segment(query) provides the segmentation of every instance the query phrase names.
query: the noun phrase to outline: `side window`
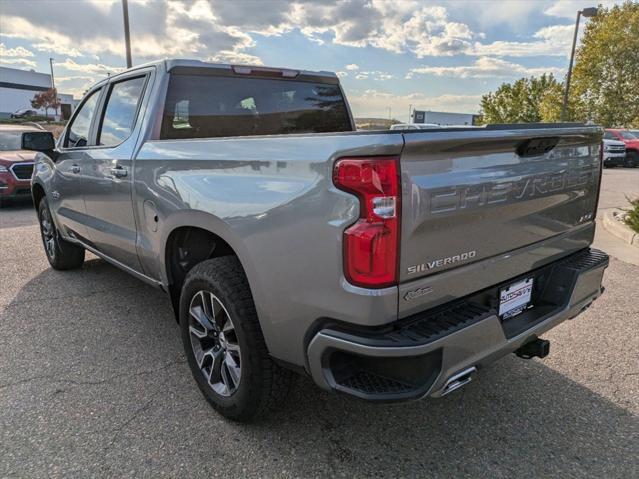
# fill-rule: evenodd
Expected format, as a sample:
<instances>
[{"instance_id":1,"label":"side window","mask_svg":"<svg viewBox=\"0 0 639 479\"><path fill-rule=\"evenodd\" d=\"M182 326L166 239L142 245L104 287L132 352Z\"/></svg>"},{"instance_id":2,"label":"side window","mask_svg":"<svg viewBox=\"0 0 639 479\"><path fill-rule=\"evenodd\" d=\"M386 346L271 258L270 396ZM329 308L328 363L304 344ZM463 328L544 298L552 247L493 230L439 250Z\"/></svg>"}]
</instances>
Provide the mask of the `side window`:
<instances>
[{"instance_id":1,"label":"side window","mask_svg":"<svg viewBox=\"0 0 639 479\"><path fill-rule=\"evenodd\" d=\"M92 119L95 112L101 89L99 89L90 94L90 95L84 102L70 125L68 131L64 144L65 147L76 148L88 146L89 133Z\"/></svg>"},{"instance_id":2,"label":"side window","mask_svg":"<svg viewBox=\"0 0 639 479\"><path fill-rule=\"evenodd\" d=\"M98 145L103 146L115 146L121 143L129 137L133 129L135 122L139 104L146 79L146 76L129 79L115 83L111 86L104 113L98 133Z\"/></svg>"}]
</instances>

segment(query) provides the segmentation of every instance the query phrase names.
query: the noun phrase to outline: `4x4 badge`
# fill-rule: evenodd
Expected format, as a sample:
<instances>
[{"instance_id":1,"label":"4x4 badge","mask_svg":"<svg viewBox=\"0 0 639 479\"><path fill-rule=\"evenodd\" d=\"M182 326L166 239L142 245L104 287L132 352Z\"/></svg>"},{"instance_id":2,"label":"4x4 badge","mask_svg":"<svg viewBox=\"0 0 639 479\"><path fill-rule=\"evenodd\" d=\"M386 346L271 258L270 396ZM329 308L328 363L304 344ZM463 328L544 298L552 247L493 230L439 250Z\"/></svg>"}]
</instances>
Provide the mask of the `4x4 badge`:
<instances>
[{"instance_id":1,"label":"4x4 badge","mask_svg":"<svg viewBox=\"0 0 639 479\"><path fill-rule=\"evenodd\" d=\"M425 295L430 293L433 291L431 287L425 287L423 288L419 288L415 290L407 292L403 297L405 301L411 301Z\"/></svg>"}]
</instances>

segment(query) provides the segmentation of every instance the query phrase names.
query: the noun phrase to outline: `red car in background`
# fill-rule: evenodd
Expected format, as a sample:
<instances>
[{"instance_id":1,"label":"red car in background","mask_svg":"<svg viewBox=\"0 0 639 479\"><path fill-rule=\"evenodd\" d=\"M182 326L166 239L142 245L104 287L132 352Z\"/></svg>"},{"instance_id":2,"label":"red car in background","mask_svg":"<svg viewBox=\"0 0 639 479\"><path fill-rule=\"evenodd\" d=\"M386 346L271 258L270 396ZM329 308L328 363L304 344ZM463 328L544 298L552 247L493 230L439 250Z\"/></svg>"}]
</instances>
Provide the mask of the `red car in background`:
<instances>
[{"instance_id":1,"label":"red car in background","mask_svg":"<svg viewBox=\"0 0 639 479\"><path fill-rule=\"evenodd\" d=\"M625 143L626 147L626 158L624 166L629 167L635 167L639 166L639 135L626 129L606 129L604 136L605 139L619 140Z\"/></svg>"},{"instance_id":2,"label":"red car in background","mask_svg":"<svg viewBox=\"0 0 639 479\"><path fill-rule=\"evenodd\" d=\"M34 165L34 160L35 152L31 151L21 150L21 137L23 132L30 131L39 131L43 129L37 125L32 126L26 125L10 125L4 124L0 126L0 205L8 200L20 198L28 198L31 194L30 182Z\"/></svg>"}]
</instances>

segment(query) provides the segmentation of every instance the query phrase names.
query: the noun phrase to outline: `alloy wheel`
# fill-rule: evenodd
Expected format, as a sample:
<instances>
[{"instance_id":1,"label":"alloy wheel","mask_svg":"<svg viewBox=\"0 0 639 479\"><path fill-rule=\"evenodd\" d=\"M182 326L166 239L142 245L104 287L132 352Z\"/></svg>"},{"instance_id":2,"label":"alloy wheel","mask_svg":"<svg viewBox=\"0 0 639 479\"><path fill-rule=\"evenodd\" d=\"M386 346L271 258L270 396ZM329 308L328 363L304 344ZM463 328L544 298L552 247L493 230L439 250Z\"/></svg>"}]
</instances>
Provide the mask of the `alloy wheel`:
<instances>
[{"instance_id":1,"label":"alloy wheel","mask_svg":"<svg viewBox=\"0 0 639 479\"><path fill-rule=\"evenodd\" d=\"M50 259L54 259L55 255L55 230L48 209L43 207L40 216L40 222L43 240L46 252Z\"/></svg>"},{"instance_id":2,"label":"alloy wheel","mask_svg":"<svg viewBox=\"0 0 639 479\"><path fill-rule=\"evenodd\" d=\"M241 359L240 348L234 324L227 310L219 299L213 293L201 290L192 297L189 307L189 332L192 348L197 365L212 389L221 396L230 396L237 391L241 378Z\"/></svg>"}]
</instances>

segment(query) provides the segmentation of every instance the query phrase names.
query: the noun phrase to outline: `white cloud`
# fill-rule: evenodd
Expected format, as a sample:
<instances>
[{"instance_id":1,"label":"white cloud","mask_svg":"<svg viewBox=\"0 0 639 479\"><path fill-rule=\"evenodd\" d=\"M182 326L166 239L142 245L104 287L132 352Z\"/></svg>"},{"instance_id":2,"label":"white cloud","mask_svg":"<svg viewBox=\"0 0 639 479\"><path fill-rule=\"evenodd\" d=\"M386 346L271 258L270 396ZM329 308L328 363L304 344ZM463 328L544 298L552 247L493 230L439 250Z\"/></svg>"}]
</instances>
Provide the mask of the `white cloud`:
<instances>
[{"instance_id":1,"label":"white cloud","mask_svg":"<svg viewBox=\"0 0 639 479\"><path fill-rule=\"evenodd\" d=\"M340 78L343 78L348 76L348 72L344 71L335 71L336 75Z\"/></svg>"},{"instance_id":2,"label":"white cloud","mask_svg":"<svg viewBox=\"0 0 639 479\"><path fill-rule=\"evenodd\" d=\"M36 50L43 51L54 51L63 55L74 56L80 56L81 52L77 48L73 39L68 36L34 24L28 20L19 16L7 16L3 17L2 35L11 38L20 38L33 41L32 45Z\"/></svg>"},{"instance_id":3,"label":"white cloud","mask_svg":"<svg viewBox=\"0 0 639 479\"><path fill-rule=\"evenodd\" d=\"M379 71L358 71L355 75L355 79L362 80L366 79L370 79L380 81L390 80L395 78L395 76L387 72Z\"/></svg>"},{"instance_id":4,"label":"white cloud","mask_svg":"<svg viewBox=\"0 0 639 479\"><path fill-rule=\"evenodd\" d=\"M351 71L357 70L359 69L359 65L352 63L354 64L349 64L345 66L345 69Z\"/></svg>"},{"instance_id":5,"label":"white cloud","mask_svg":"<svg viewBox=\"0 0 639 479\"><path fill-rule=\"evenodd\" d=\"M86 90L96 82L96 78L92 76L81 75L61 76L56 74L55 80L58 90L64 93L73 95L77 98L82 96Z\"/></svg>"},{"instance_id":6,"label":"white cloud","mask_svg":"<svg viewBox=\"0 0 639 479\"><path fill-rule=\"evenodd\" d=\"M609 7L620 2L613 0L599 0L595 1L589 0L560 0L555 2L543 12L547 15L565 18L575 19L578 11L584 8L601 5L605 7Z\"/></svg>"},{"instance_id":7,"label":"white cloud","mask_svg":"<svg viewBox=\"0 0 639 479\"><path fill-rule=\"evenodd\" d=\"M554 26L546 27L539 30L533 35L534 41L521 42L505 41L496 41L488 44L484 44L477 42L466 52L471 55L481 55L510 56L520 57L543 56L568 56L570 52L574 27L573 25L556 25Z\"/></svg>"},{"instance_id":8,"label":"white cloud","mask_svg":"<svg viewBox=\"0 0 639 479\"><path fill-rule=\"evenodd\" d=\"M460 95L448 94L429 96L419 92L401 95L370 89L363 91L355 91L347 92L350 105L355 117L388 117L388 108L391 107L391 117L407 121L409 105L417 109L466 113L478 112L481 95Z\"/></svg>"},{"instance_id":9,"label":"white cloud","mask_svg":"<svg viewBox=\"0 0 639 479\"><path fill-rule=\"evenodd\" d=\"M522 65L497 58L485 57L481 57L471 65L446 67L436 66L424 66L411 69L406 76L407 80L413 77L417 74L429 74L442 77L473 78L499 78L529 76L539 76L545 73L551 73L556 76L560 76L564 73L564 68L548 67L526 67Z\"/></svg>"},{"instance_id":10,"label":"white cloud","mask_svg":"<svg viewBox=\"0 0 639 479\"><path fill-rule=\"evenodd\" d=\"M232 51L228 50L226 51L221 51L215 55L207 58L207 61L221 63L242 64L259 65L263 65L262 61L259 57L238 51Z\"/></svg>"},{"instance_id":11,"label":"white cloud","mask_svg":"<svg viewBox=\"0 0 639 479\"><path fill-rule=\"evenodd\" d=\"M0 41L0 58L17 57L33 57L34 53L21 46L14 48L6 48L5 44Z\"/></svg>"},{"instance_id":12,"label":"white cloud","mask_svg":"<svg viewBox=\"0 0 639 479\"><path fill-rule=\"evenodd\" d=\"M14 66L23 67L23 69L30 68L36 68L36 62L28 59L20 58L16 58L6 57L0 56L0 64Z\"/></svg>"},{"instance_id":13,"label":"white cloud","mask_svg":"<svg viewBox=\"0 0 639 479\"><path fill-rule=\"evenodd\" d=\"M54 65L57 68L63 68L67 70L81 72L89 74L98 75L103 77L109 74L114 74L124 70L124 67L117 67L96 63L78 63L68 57L64 62L55 62Z\"/></svg>"}]
</instances>

